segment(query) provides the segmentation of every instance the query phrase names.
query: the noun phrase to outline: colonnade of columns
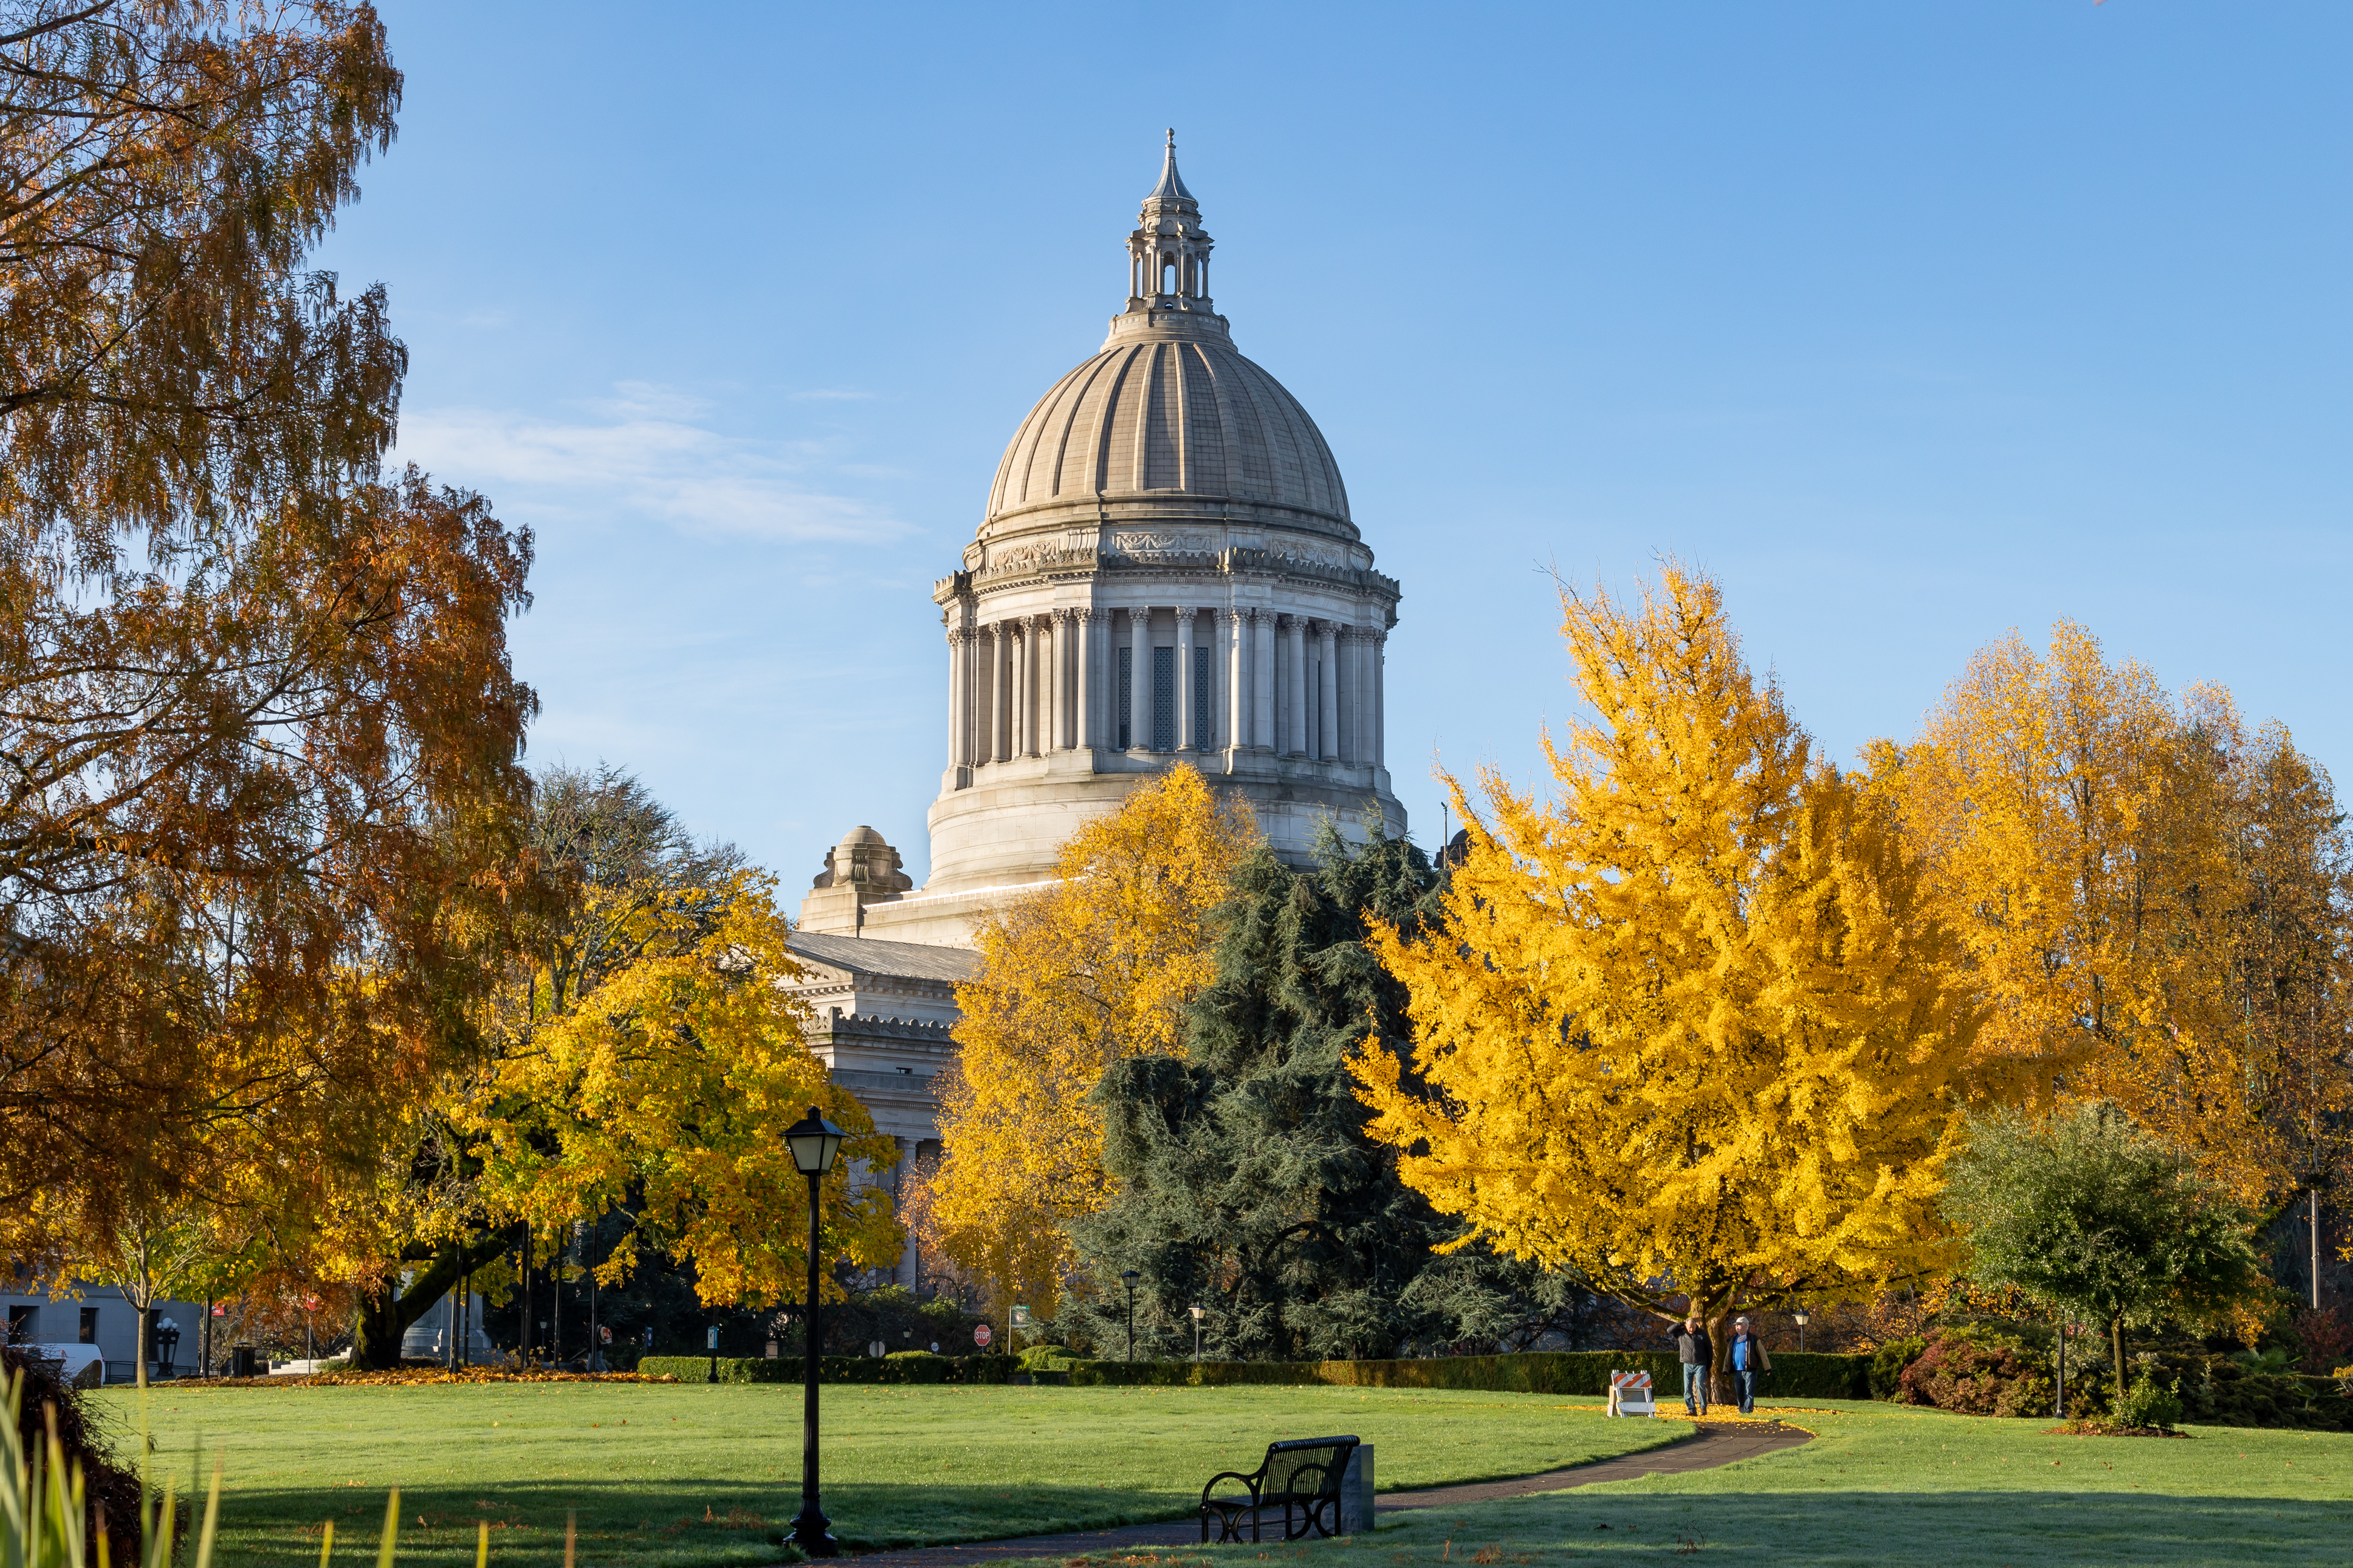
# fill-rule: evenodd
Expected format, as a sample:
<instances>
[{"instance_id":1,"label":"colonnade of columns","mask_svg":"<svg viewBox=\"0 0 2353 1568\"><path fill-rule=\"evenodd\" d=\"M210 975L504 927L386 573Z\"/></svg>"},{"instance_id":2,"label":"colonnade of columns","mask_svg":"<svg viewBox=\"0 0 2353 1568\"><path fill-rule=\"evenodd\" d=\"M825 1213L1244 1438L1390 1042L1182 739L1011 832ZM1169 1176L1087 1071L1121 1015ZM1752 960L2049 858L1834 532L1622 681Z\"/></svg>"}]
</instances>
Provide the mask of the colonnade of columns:
<instances>
[{"instance_id":1,"label":"colonnade of columns","mask_svg":"<svg viewBox=\"0 0 2353 1568\"><path fill-rule=\"evenodd\" d=\"M1065 607L950 631L949 761L952 767L967 769L1061 751L1106 750L1200 752L1235 748L1357 766L1385 766L1384 630L1268 610L1161 606L1127 608ZM1198 689L1198 650L1207 650L1208 685ZM1165 688L1157 650L1172 654Z\"/></svg>"}]
</instances>

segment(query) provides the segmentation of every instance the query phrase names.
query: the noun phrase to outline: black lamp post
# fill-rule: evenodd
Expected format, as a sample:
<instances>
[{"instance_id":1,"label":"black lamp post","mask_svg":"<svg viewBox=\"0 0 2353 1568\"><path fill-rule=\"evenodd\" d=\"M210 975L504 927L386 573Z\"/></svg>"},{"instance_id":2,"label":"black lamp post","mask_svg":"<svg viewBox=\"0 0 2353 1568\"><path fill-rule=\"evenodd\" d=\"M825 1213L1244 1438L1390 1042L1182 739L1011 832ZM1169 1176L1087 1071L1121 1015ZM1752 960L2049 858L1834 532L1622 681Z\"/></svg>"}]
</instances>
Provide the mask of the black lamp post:
<instances>
[{"instance_id":1,"label":"black lamp post","mask_svg":"<svg viewBox=\"0 0 2353 1568\"><path fill-rule=\"evenodd\" d=\"M1196 1336L1196 1350L1195 1360L1198 1364L1201 1359L1201 1339L1202 1322L1206 1316L1206 1308L1196 1303L1187 1309L1193 1320Z\"/></svg>"},{"instance_id":2,"label":"black lamp post","mask_svg":"<svg viewBox=\"0 0 2353 1568\"><path fill-rule=\"evenodd\" d=\"M1132 1268L1123 1272L1121 1277L1126 1285L1127 1292L1127 1362L1132 1364L1134 1358L1134 1300L1135 1288L1140 1272Z\"/></svg>"},{"instance_id":3,"label":"black lamp post","mask_svg":"<svg viewBox=\"0 0 2353 1568\"><path fill-rule=\"evenodd\" d=\"M1809 1321L1809 1313L1801 1309L1792 1313L1799 1333L1799 1348L1801 1353L1804 1349L1804 1331Z\"/></svg>"},{"instance_id":4,"label":"black lamp post","mask_svg":"<svg viewBox=\"0 0 2353 1568\"><path fill-rule=\"evenodd\" d=\"M796 1164L808 1181L808 1271L806 1323L804 1465L801 1510L793 1523L793 1542L811 1557L829 1557L839 1554L839 1543L828 1530L829 1522L819 1508L818 1422L819 1318L819 1189L823 1179L832 1167L845 1132L823 1118L813 1105L804 1119L787 1129L785 1136Z\"/></svg>"}]
</instances>

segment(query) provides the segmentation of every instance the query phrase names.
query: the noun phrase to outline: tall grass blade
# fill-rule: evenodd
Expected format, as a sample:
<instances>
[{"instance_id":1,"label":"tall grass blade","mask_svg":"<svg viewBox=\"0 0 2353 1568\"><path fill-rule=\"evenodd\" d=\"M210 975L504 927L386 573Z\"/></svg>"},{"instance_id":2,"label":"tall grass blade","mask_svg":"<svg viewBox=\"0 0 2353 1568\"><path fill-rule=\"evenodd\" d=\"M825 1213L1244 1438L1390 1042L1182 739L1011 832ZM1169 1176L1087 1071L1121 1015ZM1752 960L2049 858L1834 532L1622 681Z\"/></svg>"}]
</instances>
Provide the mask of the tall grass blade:
<instances>
[{"instance_id":1,"label":"tall grass blade","mask_svg":"<svg viewBox=\"0 0 2353 1568\"><path fill-rule=\"evenodd\" d=\"M141 1568L171 1568L174 1554L176 1522L176 1485L167 1472L161 1500L150 1522L142 1496L142 1513L145 1535Z\"/></svg>"},{"instance_id":2,"label":"tall grass blade","mask_svg":"<svg viewBox=\"0 0 2353 1568\"><path fill-rule=\"evenodd\" d=\"M332 1547L334 1530L333 1521L331 1517L323 1524L322 1551L320 1557L320 1568L329 1568Z\"/></svg>"},{"instance_id":3,"label":"tall grass blade","mask_svg":"<svg viewBox=\"0 0 2353 1568\"><path fill-rule=\"evenodd\" d=\"M216 1538L222 1484L222 1458L216 1458L198 1546L192 1568L209 1568Z\"/></svg>"},{"instance_id":4,"label":"tall grass blade","mask_svg":"<svg viewBox=\"0 0 2353 1568\"><path fill-rule=\"evenodd\" d=\"M385 1524L379 1545L378 1568L393 1568L399 1523L398 1513L400 1493L398 1488L393 1488L389 1493Z\"/></svg>"},{"instance_id":5,"label":"tall grass blade","mask_svg":"<svg viewBox=\"0 0 2353 1568\"><path fill-rule=\"evenodd\" d=\"M17 1422L24 1383L22 1373L7 1380L5 1433L0 1433L0 1462L5 1465L5 1485L0 1485L0 1529L5 1529L5 1563L8 1568L22 1568L28 1561L30 1530L28 1481Z\"/></svg>"},{"instance_id":6,"label":"tall grass blade","mask_svg":"<svg viewBox=\"0 0 2353 1568\"><path fill-rule=\"evenodd\" d=\"M565 1568L575 1568L576 1536L576 1510L567 1510L565 1554Z\"/></svg>"},{"instance_id":7,"label":"tall grass blade","mask_svg":"<svg viewBox=\"0 0 2353 1568\"><path fill-rule=\"evenodd\" d=\"M487 1568L489 1550L489 1531L487 1521L478 1521L478 1546L476 1568Z\"/></svg>"}]
</instances>

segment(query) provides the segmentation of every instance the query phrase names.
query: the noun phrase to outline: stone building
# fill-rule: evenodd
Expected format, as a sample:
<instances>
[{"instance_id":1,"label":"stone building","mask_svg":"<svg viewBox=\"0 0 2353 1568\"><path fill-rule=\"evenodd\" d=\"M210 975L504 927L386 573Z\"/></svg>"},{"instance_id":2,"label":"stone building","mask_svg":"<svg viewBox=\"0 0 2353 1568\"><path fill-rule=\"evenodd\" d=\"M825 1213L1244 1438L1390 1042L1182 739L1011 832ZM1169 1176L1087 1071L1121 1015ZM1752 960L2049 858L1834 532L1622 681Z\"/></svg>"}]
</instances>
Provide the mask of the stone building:
<instances>
[{"instance_id":1,"label":"stone building","mask_svg":"<svg viewBox=\"0 0 2353 1568\"><path fill-rule=\"evenodd\" d=\"M1321 819L1350 829L1370 807L1394 834L1406 827L1385 761L1384 661L1400 585L1374 569L1328 445L1299 401L1239 350L1208 289L1212 240L1177 170L1172 132L1160 177L1126 242L1126 300L1100 349L1055 383L1021 422L999 465L980 524L957 569L934 586L945 633L945 765L929 818L932 873L918 889L881 833L860 826L834 847L805 901L795 948L815 976L801 987L818 1015L815 1045L904 1150L934 1139L927 1080L952 1051L953 984L972 972L967 945L976 918L1012 891L1050 879L1058 847L1088 818L1112 811L1135 784L1183 761L1250 805L1276 852L1303 863Z\"/></svg>"}]
</instances>

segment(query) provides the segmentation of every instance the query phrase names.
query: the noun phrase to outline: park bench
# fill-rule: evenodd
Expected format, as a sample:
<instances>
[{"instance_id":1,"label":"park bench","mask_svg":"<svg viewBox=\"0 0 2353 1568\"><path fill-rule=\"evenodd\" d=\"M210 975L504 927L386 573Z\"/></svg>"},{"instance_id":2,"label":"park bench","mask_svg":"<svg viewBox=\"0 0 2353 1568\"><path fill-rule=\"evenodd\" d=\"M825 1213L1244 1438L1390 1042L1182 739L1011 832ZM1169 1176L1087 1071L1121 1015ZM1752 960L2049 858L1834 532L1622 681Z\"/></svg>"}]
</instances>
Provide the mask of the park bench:
<instances>
[{"instance_id":1,"label":"park bench","mask_svg":"<svg viewBox=\"0 0 2353 1568\"><path fill-rule=\"evenodd\" d=\"M1209 1542L1209 1524L1213 1515L1219 1522L1219 1542L1241 1542L1240 1522L1245 1514L1249 1517L1251 1542L1261 1541L1261 1510L1281 1507L1285 1542L1314 1534L1330 1537L1338 1533L1341 1521L1342 1485L1360 1440L1354 1435L1270 1443L1261 1467L1252 1473L1225 1472L1212 1478L1204 1489L1200 1509L1202 1542ZM1240 1481L1248 1490L1248 1497L1212 1496L1220 1481Z\"/></svg>"},{"instance_id":2,"label":"park bench","mask_svg":"<svg viewBox=\"0 0 2353 1568\"><path fill-rule=\"evenodd\" d=\"M1651 1375L1647 1372L1612 1372L1609 1375L1608 1415L1634 1415L1655 1416Z\"/></svg>"}]
</instances>

